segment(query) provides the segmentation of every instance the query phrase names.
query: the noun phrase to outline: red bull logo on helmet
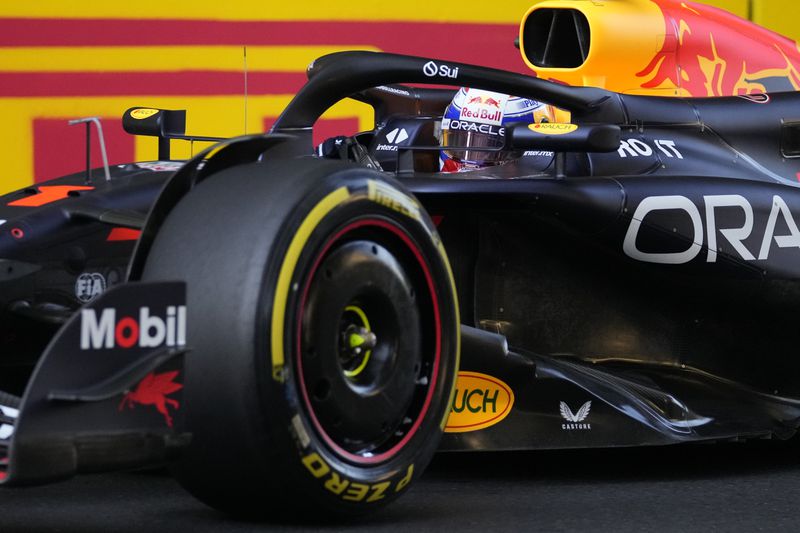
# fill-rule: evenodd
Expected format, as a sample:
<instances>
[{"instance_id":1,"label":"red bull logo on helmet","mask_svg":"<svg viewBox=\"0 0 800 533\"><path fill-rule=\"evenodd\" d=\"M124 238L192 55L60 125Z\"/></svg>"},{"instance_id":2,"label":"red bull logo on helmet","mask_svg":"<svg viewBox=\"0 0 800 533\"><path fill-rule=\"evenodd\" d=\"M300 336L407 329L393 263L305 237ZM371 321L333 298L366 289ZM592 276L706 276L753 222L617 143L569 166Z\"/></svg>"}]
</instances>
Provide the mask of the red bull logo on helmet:
<instances>
[{"instance_id":1,"label":"red bull logo on helmet","mask_svg":"<svg viewBox=\"0 0 800 533\"><path fill-rule=\"evenodd\" d=\"M645 68L636 75L644 80L640 87L648 89L674 88L679 96L731 96L800 89L800 53L795 42L720 9L694 3L671 0L652 0L660 9L664 17L666 39L661 49Z\"/></svg>"},{"instance_id":2,"label":"red bull logo on helmet","mask_svg":"<svg viewBox=\"0 0 800 533\"><path fill-rule=\"evenodd\" d=\"M501 125L503 118L503 112L509 96L489 91L474 89L471 88L466 90L460 112L459 119L463 121L470 121L483 124L497 125Z\"/></svg>"},{"instance_id":3,"label":"red bull logo on helmet","mask_svg":"<svg viewBox=\"0 0 800 533\"><path fill-rule=\"evenodd\" d=\"M471 98L467 101L466 105L478 105L482 104L488 107L500 108L500 102L492 97L484 97L479 95Z\"/></svg>"}]
</instances>

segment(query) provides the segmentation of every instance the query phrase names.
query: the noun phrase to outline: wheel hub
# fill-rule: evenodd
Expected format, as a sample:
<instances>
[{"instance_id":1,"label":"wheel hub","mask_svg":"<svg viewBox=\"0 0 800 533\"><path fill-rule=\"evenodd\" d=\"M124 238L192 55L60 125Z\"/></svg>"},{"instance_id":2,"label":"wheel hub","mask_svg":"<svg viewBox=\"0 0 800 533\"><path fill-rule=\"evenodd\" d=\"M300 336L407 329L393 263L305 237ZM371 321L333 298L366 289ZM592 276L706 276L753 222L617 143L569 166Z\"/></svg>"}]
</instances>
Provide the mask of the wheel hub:
<instances>
[{"instance_id":1,"label":"wheel hub","mask_svg":"<svg viewBox=\"0 0 800 533\"><path fill-rule=\"evenodd\" d=\"M324 430L339 446L351 453L364 454L380 447L395 436L406 419L406 412L420 389L417 382L421 367L421 320L412 283L398 259L384 245L368 240L359 240L343 244L329 253L322 261L309 287L309 294L302 320L303 379L310 393L310 407Z\"/></svg>"},{"instance_id":2,"label":"wheel hub","mask_svg":"<svg viewBox=\"0 0 800 533\"><path fill-rule=\"evenodd\" d=\"M369 322L364 312L356 304L345 307L345 312L340 323L344 326L340 336L341 340L339 355L339 361L345 375L349 378L355 378L361 374L369 363L373 348L377 345L377 336L369 329ZM355 320L352 319L355 314Z\"/></svg>"}]
</instances>

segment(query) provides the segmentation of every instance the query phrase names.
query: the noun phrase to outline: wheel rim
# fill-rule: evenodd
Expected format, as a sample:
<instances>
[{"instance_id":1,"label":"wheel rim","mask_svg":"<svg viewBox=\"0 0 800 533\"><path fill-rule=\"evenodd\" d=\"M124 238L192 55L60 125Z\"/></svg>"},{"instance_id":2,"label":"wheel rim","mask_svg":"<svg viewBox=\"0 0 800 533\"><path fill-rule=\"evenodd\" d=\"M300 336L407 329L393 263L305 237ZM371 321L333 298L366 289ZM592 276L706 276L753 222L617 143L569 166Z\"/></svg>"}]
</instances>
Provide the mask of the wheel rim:
<instances>
[{"instance_id":1,"label":"wheel rim","mask_svg":"<svg viewBox=\"0 0 800 533\"><path fill-rule=\"evenodd\" d=\"M347 225L325 243L313 263L303 288L297 318L296 357L301 394L310 420L327 445L345 459L358 463L373 463L387 460L399 452L419 429L430 407L438 377L442 343L440 311L430 269L420 249L404 230L391 221L383 219L362 219Z\"/></svg>"}]
</instances>

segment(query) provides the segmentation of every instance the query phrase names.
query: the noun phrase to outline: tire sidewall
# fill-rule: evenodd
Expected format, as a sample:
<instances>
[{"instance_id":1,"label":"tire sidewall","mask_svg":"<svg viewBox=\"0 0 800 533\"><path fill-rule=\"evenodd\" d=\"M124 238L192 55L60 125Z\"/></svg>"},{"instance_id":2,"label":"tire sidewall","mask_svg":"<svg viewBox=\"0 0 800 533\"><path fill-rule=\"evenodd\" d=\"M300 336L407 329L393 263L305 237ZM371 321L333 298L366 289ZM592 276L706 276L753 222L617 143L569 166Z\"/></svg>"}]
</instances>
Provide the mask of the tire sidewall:
<instances>
[{"instance_id":1,"label":"tire sidewall","mask_svg":"<svg viewBox=\"0 0 800 533\"><path fill-rule=\"evenodd\" d=\"M280 233L264 276L260 308L264 314L257 323L267 325L256 340L257 368L264 416L277 457L289 457L281 466L288 478L293 479L300 498L310 494L319 495L317 503L338 514L358 514L385 504L399 496L424 469L435 451L448 414L458 365L459 323L452 276L440 240L430 219L416 201L395 180L368 170L353 167L331 174L315 185L298 205ZM312 262L334 230L356 213L379 217L404 231L422 254L435 283L431 296L437 299L441 314L440 353L436 381L431 384L430 403L419 426L409 440L388 459L374 464L357 463L344 457L331 447L315 428L300 387L296 353L295 326L302 285ZM280 272L288 270L292 273L289 288L279 286ZM282 365L274 364L281 359L274 341L275 335L283 336ZM282 329L275 321L276 310L285 302ZM301 250L296 260L288 252L301 241Z\"/></svg>"}]
</instances>

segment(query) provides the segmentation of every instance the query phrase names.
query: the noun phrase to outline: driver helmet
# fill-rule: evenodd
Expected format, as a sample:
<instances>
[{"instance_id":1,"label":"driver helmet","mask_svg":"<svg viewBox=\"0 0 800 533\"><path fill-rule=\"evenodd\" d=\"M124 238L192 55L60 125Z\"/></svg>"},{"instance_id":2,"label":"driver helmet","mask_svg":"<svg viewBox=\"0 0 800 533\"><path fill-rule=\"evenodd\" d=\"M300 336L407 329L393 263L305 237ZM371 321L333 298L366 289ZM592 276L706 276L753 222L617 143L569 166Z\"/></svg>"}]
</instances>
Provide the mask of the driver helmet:
<instances>
[{"instance_id":1,"label":"driver helmet","mask_svg":"<svg viewBox=\"0 0 800 533\"><path fill-rule=\"evenodd\" d=\"M444 147L469 147L477 150L454 150L444 149L440 151L440 170L444 172L458 172L472 170L505 163L523 156L522 152L481 150L476 149L496 149L504 146L504 130L506 125L518 122L528 123L553 122L555 111L552 106L533 100L485 90L461 87L445 111L441 126L440 145Z\"/></svg>"}]
</instances>

